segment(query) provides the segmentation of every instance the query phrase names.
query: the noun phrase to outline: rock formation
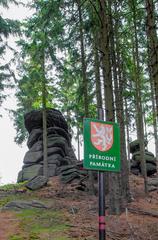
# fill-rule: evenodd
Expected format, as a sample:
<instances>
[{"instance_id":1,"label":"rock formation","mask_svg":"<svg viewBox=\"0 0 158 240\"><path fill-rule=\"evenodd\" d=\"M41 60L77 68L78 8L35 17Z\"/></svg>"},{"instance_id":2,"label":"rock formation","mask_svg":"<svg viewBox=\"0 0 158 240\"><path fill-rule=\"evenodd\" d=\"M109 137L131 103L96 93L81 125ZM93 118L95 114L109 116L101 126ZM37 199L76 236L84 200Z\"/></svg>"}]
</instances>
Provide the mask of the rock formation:
<instances>
[{"instance_id":1,"label":"rock formation","mask_svg":"<svg viewBox=\"0 0 158 240\"><path fill-rule=\"evenodd\" d=\"M71 137L68 131L68 126L61 112L55 109L47 109L47 132L48 152L47 150L48 156L48 173L49 177L55 176L65 172L66 171L73 173L74 176L77 176L78 173L76 169L77 164L77 160L72 147L71 142ZM25 154L23 162L24 164L21 171L19 173L17 182L21 182L27 180L33 179L33 178L38 176L43 175L43 141L42 118L42 110L34 110L24 115L24 120L25 126L29 134L27 145L29 149L27 153Z\"/></svg>"},{"instance_id":2,"label":"rock formation","mask_svg":"<svg viewBox=\"0 0 158 240\"><path fill-rule=\"evenodd\" d=\"M140 145L138 140L136 140L130 143L130 153L132 153L131 167L130 165L131 171L132 173L138 175L140 172L141 174L141 164L140 149ZM152 174L156 173L156 160L153 153L150 152L145 149L145 157L147 172L147 176L151 176ZM147 142L145 142L145 146L147 146Z\"/></svg>"}]
</instances>

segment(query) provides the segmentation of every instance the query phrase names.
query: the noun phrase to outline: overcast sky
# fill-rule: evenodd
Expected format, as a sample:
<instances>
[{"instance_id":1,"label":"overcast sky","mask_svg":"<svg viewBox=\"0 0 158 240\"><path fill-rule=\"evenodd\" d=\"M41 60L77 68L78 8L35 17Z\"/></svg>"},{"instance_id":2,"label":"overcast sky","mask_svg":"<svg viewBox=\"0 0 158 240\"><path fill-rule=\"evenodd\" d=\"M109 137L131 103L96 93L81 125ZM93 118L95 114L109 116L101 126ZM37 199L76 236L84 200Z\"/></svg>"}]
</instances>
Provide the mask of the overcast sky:
<instances>
[{"instance_id":1,"label":"overcast sky","mask_svg":"<svg viewBox=\"0 0 158 240\"><path fill-rule=\"evenodd\" d=\"M25 154L27 150L26 143L23 144L23 147L19 147L14 141L14 138L16 134L16 132L13 127L13 124L8 115L8 113L5 109L5 108L10 109L16 109L16 101L14 95L14 90L13 90L9 92L9 96L5 102L4 102L2 108L1 106L0 112L3 116L0 120L0 184L4 184L9 183L16 182L18 173L21 169L24 155ZM18 7L14 5L10 5L10 9L4 9L0 6L0 15L1 15L5 18L16 19L21 20L25 18L30 16L31 14L30 10L21 6ZM16 46L14 42L15 40L12 36L9 40L9 41L12 46ZM6 55L6 61L8 61L10 56L10 52L9 51ZM22 0L23 4L28 2L27 0Z\"/></svg>"}]
</instances>

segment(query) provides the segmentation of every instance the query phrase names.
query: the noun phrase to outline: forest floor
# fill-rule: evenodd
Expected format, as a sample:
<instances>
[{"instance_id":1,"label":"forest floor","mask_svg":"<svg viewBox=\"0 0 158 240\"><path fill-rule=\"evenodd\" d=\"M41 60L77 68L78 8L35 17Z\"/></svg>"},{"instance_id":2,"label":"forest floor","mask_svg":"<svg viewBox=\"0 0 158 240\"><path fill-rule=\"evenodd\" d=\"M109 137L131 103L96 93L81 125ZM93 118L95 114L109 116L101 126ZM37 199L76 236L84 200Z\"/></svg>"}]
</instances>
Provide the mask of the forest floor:
<instances>
[{"instance_id":1,"label":"forest floor","mask_svg":"<svg viewBox=\"0 0 158 240\"><path fill-rule=\"evenodd\" d=\"M45 203L49 206L49 209L39 210L23 210L19 212L11 211L0 211L0 240L94 240L98 239L98 197L89 195L85 192L77 190L73 187L73 184L67 185L62 185L59 181L58 177L53 177L49 182L48 186L34 192L23 190L6 191L0 189L0 205L1 207L11 200L21 199L26 200L39 200ZM132 197L132 202L127 206L126 211L119 216L113 216L108 214L108 208L106 212L106 232L107 236L106 240L158 240L158 191L150 192L147 197L143 192L143 178L132 175L130 177L130 181Z\"/></svg>"}]
</instances>

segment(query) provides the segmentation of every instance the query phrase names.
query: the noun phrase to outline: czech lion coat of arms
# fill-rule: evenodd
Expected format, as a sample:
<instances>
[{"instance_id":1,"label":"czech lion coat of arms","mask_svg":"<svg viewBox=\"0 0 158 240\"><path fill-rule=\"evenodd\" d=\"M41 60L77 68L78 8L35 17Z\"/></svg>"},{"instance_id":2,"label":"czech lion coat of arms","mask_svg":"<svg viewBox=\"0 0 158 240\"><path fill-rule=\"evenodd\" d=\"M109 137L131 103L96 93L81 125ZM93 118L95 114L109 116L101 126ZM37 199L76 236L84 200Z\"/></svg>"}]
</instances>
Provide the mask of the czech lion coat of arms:
<instances>
[{"instance_id":1,"label":"czech lion coat of arms","mask_svg":"<svg viewBox=\"0 0 158 240\"><path fill-rule=\"evenodd\" d=\"M96 149L100 151L105 152L111 149L113 144L114 136L113 138L114 133L113 129L113 125L107 124L96 122L91 122L91 142Z\"/></svg>"}]
</instances>

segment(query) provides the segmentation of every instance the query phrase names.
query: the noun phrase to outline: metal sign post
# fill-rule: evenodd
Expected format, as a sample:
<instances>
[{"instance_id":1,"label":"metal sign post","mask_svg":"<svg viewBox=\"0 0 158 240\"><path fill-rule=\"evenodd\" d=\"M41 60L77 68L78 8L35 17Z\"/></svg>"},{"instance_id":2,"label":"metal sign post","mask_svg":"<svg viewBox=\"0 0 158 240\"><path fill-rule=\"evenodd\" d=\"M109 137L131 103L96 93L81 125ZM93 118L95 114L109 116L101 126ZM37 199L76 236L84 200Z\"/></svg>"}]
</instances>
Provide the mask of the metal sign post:
<instances>
[{"instance_id":1,"label":"metal sign post","mask_svg":"<svg viewBox=\"0 0 158 240\"><path fill-rule=\"evenodd\" d=\"M99 172L98 175L99 192L99 240L106 240L106 232L105 225L106 227L105 222L105 179L104 172Z\"/></svg>"},{"instance_id":2,"label":"metal sign post","mask_svg":"<svg viewBox=\"0 0 158 240\"><path fill-rule=\"evenodd\" d=\"M99 119L90 119L88 118L84 119L84 156L83 167L86 169L99 171L98 174L99 196L99 240L106 240L105 209L105 180L104 171L119 172L120 170L120 134L119 127L117 123L103 121L103 113L102 109L99 109Z\"/></svg>"},{"instance_id":3,"label":"metal sign post","mask_svg":"<svg viewBox=\"0 0 158 240\"><path fill-rule=\"evenodd\" d=\"M99 171L98 174L98 178L99 200L99 222L98 220L99 224L99 240L106 240L106 230L105 225L106 227L105 222L105 177L104 172ZM104 120L104 114L102 108L99 108L98 115L99 120Z\"/></svg>"}]
</instances>

